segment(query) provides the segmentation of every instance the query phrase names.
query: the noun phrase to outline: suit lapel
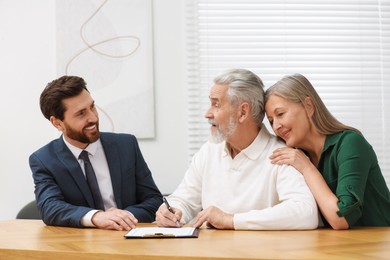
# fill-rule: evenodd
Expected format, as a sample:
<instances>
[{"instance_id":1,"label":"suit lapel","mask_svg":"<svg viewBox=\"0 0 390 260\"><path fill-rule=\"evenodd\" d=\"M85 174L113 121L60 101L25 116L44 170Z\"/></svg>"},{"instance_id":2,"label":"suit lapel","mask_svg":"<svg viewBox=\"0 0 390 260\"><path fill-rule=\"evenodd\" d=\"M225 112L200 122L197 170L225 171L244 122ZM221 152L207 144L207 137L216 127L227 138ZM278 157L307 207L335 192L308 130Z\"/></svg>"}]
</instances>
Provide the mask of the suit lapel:
<instances>
[{"instance_id":1,"label":"suit lapel","mask_svg":"<svg viewBox=\"0 0 390 260\"><path fill-rule=\"evenodd\" d=\"M122 187L121 182L121 171L120 156L119 151L118 151L116 146L114 146L108 136L103 133L101 133L100 139L104 150L108 165L109 168L112 185L113 190L116 203L118 208L122 208L122 203L120 195L122 193L121 188Z\"/></svg>"},{"instance_id":2,"label":"suit lapel","mask_svg":"<svg viewBox=\"0 0 390 260\"><path fill-rule=\"evenodd\" d=\"M58 140L56 147L56 156L63 164L73 178L79 189L80 189L89 205L92 209L94 207L94 203L93 198L80 165L77 160L69 149L64 142L61 136Z\"/></svg>"}]
</instances>

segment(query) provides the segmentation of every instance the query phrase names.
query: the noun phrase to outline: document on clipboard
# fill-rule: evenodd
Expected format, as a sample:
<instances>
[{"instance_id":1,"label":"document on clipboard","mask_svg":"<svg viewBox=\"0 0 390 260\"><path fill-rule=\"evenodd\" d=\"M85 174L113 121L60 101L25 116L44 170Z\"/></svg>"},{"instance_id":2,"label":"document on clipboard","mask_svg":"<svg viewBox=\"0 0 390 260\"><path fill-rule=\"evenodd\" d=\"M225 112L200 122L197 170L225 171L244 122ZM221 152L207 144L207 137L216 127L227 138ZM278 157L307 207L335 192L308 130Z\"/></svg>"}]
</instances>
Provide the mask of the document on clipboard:
<instances>
[{"instance_id":1,"label":"document on clipboard","mask_svg":"<svg viewBox=\"0 0 390 260\"><path fill-rule=\"evenodd\" d=\"M125 238L130 238L128 239L137 238L190 238L198 238L199 234L199 230L200 229L191 227L171 228L151 227L147 227L141 228L143 227L139 228L135 228L129 231L129 232L125 234Z\"/></svg>"}]
</instances>

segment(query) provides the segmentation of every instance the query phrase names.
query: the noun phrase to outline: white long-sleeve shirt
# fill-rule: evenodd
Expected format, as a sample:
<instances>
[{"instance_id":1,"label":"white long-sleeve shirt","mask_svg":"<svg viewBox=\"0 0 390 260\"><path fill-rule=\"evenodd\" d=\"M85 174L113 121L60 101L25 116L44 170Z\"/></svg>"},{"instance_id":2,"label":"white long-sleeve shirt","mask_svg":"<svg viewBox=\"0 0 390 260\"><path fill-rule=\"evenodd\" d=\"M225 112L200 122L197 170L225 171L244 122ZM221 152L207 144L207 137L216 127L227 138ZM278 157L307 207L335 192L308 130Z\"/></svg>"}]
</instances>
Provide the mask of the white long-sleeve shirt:
<instances>
[{"instance_id":1,"label":"white long-sleeve shirt","mask_svg":"<svg viewBox=\"0 0 390 260\"><path fill-rule=\"evenodd\" d=\"M211 206L215 206L228 213L234 214L234 229L268 230L307 229L318 228L318 213L315 201L302 175L291 166L271 164L269 157L275 149L285 145L275 137L271 135L263 124L260 132L250 146L243 150L233 159L230 155L225 142L217 144L206 142L193 157L191 164L179 186L169 197L171 206L181 209L183 213L182 221L188 224L201 210Z\"/></svg>"}]
</instances>

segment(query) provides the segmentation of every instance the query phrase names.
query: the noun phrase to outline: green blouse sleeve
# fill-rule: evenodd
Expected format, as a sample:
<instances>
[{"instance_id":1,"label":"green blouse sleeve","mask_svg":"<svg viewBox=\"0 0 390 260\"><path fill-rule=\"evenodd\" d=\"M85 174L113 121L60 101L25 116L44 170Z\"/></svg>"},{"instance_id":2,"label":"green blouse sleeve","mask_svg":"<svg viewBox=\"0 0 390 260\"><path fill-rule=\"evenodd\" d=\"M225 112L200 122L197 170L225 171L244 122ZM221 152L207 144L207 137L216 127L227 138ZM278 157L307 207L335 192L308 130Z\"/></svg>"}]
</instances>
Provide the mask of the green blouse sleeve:
<instances>
[{"instance_id":1,"label":"green blouse sleeve","mask_svg":"<svg viewBox=\"0 0 390 260\"><path fill-rule=\"evenodd\" d=\"M369 172L371 167L376 161L376 156L370 144L359 134L352 132L348 132L339 144L337 148L338 178L338 182L336 194L339 200L338 204L339 210L337 213L340 217L344 215L350 227L362 216L362 207L365 189Z\"/></svg>"}]
</instances>

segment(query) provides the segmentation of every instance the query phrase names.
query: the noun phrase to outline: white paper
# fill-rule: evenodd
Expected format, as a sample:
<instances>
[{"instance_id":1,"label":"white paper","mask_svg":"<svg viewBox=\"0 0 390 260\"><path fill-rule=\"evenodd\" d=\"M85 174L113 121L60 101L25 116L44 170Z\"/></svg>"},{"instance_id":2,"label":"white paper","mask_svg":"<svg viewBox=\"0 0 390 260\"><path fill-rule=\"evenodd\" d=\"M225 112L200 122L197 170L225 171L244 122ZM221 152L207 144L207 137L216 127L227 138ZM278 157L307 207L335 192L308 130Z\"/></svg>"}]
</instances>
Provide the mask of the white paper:
<instances>
[{"instance_id":1,"label":"white paper","mask_svg":"<svg viewBox=\"0 0 390 260\"><path fill-rule=\"evenodd\" d=\"M128 237L137 237L150 236L157 235L155 236L162 235L172 235L178 237L185 236L189 236L193 235L195 228L191 227L173 228L161 228L157 227L155 228L151 227L148 227L144 228L136 228L129 231L125 236Z\"/></svg>"}]
</instances>

